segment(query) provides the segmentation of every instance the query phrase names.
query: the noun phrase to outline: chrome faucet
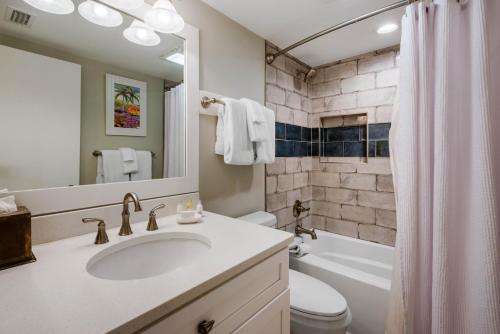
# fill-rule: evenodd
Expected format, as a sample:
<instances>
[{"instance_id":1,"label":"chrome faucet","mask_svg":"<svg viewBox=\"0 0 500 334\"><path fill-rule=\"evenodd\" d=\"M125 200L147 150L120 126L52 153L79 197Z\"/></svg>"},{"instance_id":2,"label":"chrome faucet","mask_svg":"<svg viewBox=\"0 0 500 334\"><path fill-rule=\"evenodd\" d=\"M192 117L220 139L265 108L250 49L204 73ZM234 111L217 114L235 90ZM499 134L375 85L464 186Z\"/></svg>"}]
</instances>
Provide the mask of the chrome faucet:
<instances>
[{"instance_id":1,"label":"chrome faucet","mask_svg":"<svg viewBox=\"0 0 500 334\"><path fill-rule=\"evenodd\" d=\"M134 212L141 211L142 211L142 207L141 207L139 199L136 193L132 192L133 193L128 193L124 196L123 201L122 220L122 224L119 233L120 236L124 236L129 235L133 233L130 224L130 214L128 205L131 199L134 203Z\"/></svg>"},{"instance_id":2,"label":"chrome faucet","mask_svg":"<svg viewBox=\"0 0 500 334\"><path fill-rule=\"evenodd\" d=\"M299 225L296 225L295 230L295 234L298 236L300 236L300 234L309 234L313 240L317 240L317 236L314 228L310 230L303 227Z\"/></svg>"}]
</instances>

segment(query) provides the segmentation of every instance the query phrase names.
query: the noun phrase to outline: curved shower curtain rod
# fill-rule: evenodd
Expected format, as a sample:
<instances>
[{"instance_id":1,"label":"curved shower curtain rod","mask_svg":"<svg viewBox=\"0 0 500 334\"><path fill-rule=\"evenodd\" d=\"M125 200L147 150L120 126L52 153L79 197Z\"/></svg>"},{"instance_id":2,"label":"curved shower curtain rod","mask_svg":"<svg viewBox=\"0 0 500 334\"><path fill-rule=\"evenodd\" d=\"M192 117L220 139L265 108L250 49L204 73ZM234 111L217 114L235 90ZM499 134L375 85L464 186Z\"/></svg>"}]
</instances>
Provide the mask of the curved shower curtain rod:
<instances>
[{"instance_id":1,"label":"curved shower curtain rod","mask_svg":"<svg viewBox=\"0 0 500 334\"><path fill-rule=\"evenodd\" d=\"M304 44L330 33L353 24L364 20L385 12L401 7L405 6L414 2L421 1L419 0L403 0L387 6L374 11L363 15L353 19L351 19L325 29L317 33L303 39L298 42L275 53L271 53L266 55L266 61L268 64L272 64L276 58Z\"/></svg>"}]
</instances>

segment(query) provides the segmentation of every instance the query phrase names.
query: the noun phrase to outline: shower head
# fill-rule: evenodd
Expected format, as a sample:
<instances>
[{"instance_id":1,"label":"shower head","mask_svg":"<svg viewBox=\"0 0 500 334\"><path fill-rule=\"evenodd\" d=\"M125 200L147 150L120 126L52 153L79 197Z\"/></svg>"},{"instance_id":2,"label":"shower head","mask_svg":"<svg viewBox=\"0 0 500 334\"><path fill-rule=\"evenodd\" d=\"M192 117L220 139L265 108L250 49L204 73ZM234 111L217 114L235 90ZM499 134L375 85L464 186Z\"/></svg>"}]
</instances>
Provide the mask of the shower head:
<instances>
[{"instance_id":1,"label":"shower head","mask_svg":"<svg viewBox=\"0 0 500 334\"><path fill-rule=\"evenodd\" d=\"M311 79L313 79L316 74L316 70L313 68L311 68L306 74L304 79L306 82L310 80Z\"/></svg>"},{"instance_id":2,"label":"shower head","mask_svg":"<svg viewBox=\"0 0 500 334\"><path fill-rule=\"evenodd\" d=\"M311 68L306 72L304 72L297 70L297 72L296 76L301 79L306 83L313 78L316 74L316 70L312 68Z\"/></svg>"}]
</instances>

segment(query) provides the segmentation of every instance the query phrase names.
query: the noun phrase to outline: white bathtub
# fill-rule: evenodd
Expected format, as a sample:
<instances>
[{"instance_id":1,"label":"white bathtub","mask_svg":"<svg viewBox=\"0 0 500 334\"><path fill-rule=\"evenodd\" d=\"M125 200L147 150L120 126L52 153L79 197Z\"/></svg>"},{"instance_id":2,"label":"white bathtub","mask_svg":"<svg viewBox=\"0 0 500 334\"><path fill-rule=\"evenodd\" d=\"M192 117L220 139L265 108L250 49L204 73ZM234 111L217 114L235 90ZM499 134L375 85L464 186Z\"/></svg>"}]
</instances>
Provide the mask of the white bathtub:
<instances>
[{"instance_id":1,"label":"white bathtub","mask_svg":"<svg viewBox=\"0 0 500 334\"><path fill-rule=\"evenodd\" d=\"M304 236L304 241L312 246L312 253L299 258L290 257L290 268L294 269L317 278L332 286L345 297L352 313L352 323L347 330L352 334L383 334L388 306L394 248L322 231L316 231L318 239L313 241L309 236Z\"/></svg>"}]
</instances>

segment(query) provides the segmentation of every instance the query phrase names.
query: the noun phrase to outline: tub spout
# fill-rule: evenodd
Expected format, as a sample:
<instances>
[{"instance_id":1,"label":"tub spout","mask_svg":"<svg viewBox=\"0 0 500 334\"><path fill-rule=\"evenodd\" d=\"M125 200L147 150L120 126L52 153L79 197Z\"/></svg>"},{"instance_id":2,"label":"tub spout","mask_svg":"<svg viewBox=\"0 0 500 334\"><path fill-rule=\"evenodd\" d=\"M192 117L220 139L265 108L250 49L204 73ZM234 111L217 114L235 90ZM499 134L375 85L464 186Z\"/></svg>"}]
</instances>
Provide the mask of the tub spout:
<instances>
[{"instance_id":1,"label":"tub spout","mask_svg":"<svg viewBox=\"0 0 500 334\"><path fill-rule=\"evenodd\" d=\"M316 236L315 230L314 228L310 230L303 227L299 225L298 224L295 228L295 234L298 236L300 236L300 234L309 234L313 240L316 240L317 238L317 234Z\"/></svg>"}]
</instances>

